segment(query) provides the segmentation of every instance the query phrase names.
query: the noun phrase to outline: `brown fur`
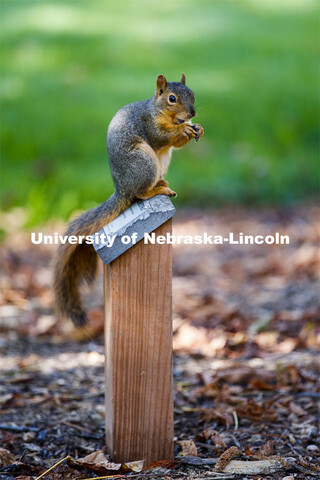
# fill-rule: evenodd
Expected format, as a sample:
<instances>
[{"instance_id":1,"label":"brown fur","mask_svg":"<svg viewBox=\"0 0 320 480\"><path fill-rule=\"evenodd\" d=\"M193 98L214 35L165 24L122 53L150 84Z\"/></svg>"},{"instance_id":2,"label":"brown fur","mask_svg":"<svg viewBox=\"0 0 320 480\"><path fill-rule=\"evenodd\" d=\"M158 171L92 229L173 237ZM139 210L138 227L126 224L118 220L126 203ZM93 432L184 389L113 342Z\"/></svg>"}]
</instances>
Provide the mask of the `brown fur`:
<instances>
[{"instance_id":1,"label":"brown fur","mask_svg":"<svg viewBox=\"0 0 320 480\"><path fill-rule=\"evenodd\" d=\"M195 115L194 104L194 94L185 84L185 77L182 73L181 82L168 82L162 74L157 77L157 89L155 95L148 100L131 104L124 107L113 118L108 129L107 146L111 171L115 186L115 194L100 206L86 212L70 224L67 230L66 235L86 236L94 234L128 208L135 199L148 199L160 194L176 196L175 192L169 188L167 181L163 178L167 171L171 157L172 147L180 148L193 138L199 139L203 134L203 128L198 124L185 123ZM87 317L82 305L79 289L79 285L84 282L89 284L94 281L97 269L97 257L92 245L86 244L71 244L67 243L59 247L54 263L54 290L57 313L72 320L75 325L80 326L85 325Z\"/></svg>"},{"instance_id":2,"label":"brown fur","mask_svg":"<svg viewBox=\"0 0 320 480\"><path fill-rule=\"evenodd\" d=\"M88 244L71 244L67 243L60 246L54 260L54 284L55 304L57 313L72 320L74 324L80 327L86 324L87 320L86 314L83 308L78 286L82 283L91 284L95 279L97 271L97 255L92 245ZM107 209L92 220L92 211L86 212L76 220L72 222L66 233L68 235L92 235L97 232L104 226L115 218L129 206L130 202L123 200L118 200L114 209L110 211Z\"/></svg>"}]
</instances>

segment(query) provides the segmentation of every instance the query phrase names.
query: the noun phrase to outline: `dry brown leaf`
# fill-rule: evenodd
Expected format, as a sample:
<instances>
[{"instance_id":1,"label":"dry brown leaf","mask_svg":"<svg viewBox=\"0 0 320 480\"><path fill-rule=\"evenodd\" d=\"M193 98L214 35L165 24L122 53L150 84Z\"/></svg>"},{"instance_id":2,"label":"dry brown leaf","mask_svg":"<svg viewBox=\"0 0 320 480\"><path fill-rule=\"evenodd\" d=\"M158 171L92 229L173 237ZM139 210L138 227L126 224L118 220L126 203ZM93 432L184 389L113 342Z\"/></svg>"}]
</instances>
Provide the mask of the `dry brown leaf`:
<instances>
[{"instance_id":1,"label":"dry brown leaf","mask_svg":"<svg viewBox=\"0 0 320 480\"><path fill-rule=\"evenodd\" d=\"M193 440L191 439L189 440L182 440L177 442L178 445L181 446L182 449L180 455L183 456L196 456L198 455L197 450L197 448Z\"/></svg>"},{"instance_id":2,"label":"dry brown leaf","mask_svg":"<svg viewBox=\"0 0 320 480\"><path fill-rule=\"evenodd\" d=\"M34 480L34 477L22 475L14 478L16 479L14 480Z\"/></svg>"},{"instance_id":3,"label":"dry brown leaf","mask_svg":"<svg viewBox=\"0 0 320 480\"><path fill-rule=\"evenodd\" d=\"M6 394L0 395L0 406L4 406L8 404L12 400L13 396L13 394L11 393Z\"/></svg>"},{"instance_id":4,"label":"dry brown leaf","mask_svg":"<svg viewBox=\"0 0 320 480\"><path fill-rule=\"evenodd\" d=\"M204 409L199 409L200 415L202 419L206 422L216 421L223 424L228 428L234 423L234 418L232 412L232 410L228 407L224 408L220 408Z\"/></svg>"},{"instance_id":5,"label":"dry brown leaf","mask_svg":"<svg viewBox=\"0 0 320 480\"><path fill-rule=\"evenodd\" d=\"M241 455L241 451L236 446L232 446L222 454L219 458L215 467L215 471L219 472L223 472L228 463L236 456Z\"/></svg>"},{"instance_id":6,"label":"dry brown leaf","mask_svg":"<svg viewBox=\"0 0 320 480\"><path fill-rule=\"evenodd\" d=\"M254 378L258 379L262 381L272 381L275 373L260 369L255 369L250 367L244 366L239 365L232 368L224 369L217 371L217 378L221 379L228 383L235 384L248 384Z\"/></svg>"},{"instance_id":7,"label":"dry brown leaf","mask_svg":"<svg viewBox=\"0 0 320 480\"><path fill-rule=\"evenodd\" d=\"M287 371L289 375L291 382L292 385L296 385L300 379L300 373L296 366L294 365L288 365L287 367Z\"/></svg>"},{"instance_id":8,"label":"dry brown leaf","mask_svg":"<svg viewBox=\"0 0 320 480\"><path fill-rule=\"evenodd\" d=\"M277 421L278 417L278 412L270 408L266 403L261 405L257 404L253 399L248 399L247 402L242 405L236 406L236 411L239 418L247 418L252 421L258 422L263 421L269 422L273 422Z\"/></svg>"},{"instance_id":9,"label":"dry brown leaf","mask_svg":"<svg viewBox=\"0 0 320 480\"><path fill-rule=\"evenodd\" d=\"M210 428L203 430L203 435L205 438L205 439L210 441L216 446L221 446L224 448L228 447L227 446L225 442L219 433L219 432L211 428Z\"/></svg>"},{"instance_id":10,"label":"dry brown leaf","mask_svg":"<svg viewBox=\"0 0 320 480\"><path fill-rule=\"evenodd\" d=\"M300 465L301 465L305 468L316 472L320 472L320 466L313 464L310 463L300 455L299 457L299 461Z\"/></svg>"},{"instance_id":11,"label":"dry brown leaf","mask_svg":"<svg viewBox=\"0 0 320 480\"><path fill-rule=\"evenodd\" d=\"M269 440L261 446L258 452L258 455L262 457L268 457L274 454L274 442L273 440Z\"/></svg>"},{"instance_id":12,"label":"dry brown leaf","mask_svg":"<svg viewBox=\"0 0 320 480\"><path fill-rule=\"evenodd\" d=\"M52 333L53 329L56 325L58 321L57 317L53 315L41 315L37 320L35 326L35 327L30 329L30 334L35 336L39 336L46 335Z\"/></svg>"},{"instance_id":13,"label":"dry brown leaf","mask_svg":"<svg viewBox=\"0 0 320 480\"><path fill-rule=\"evenodd\" d=\"M31 474L34 475L37 470L38 472L38 467L18 461L13 461L13 463L10 462L9 465L10 471L15 472L16 475L21 474L21 475L25 475L27 476Z\"/></svg>"},{"instance_id":14,"label":"dry brown leaf","mask_svg":"<svg viewBox=\"0 0 320 480\"><path fill-rule=\"evenodd\" d=\"M110 462L101 449L92 453L82 458L76 459L68 459L68 463L71 467L79 469L85 468L99 475L103 475L111 472L129 471L133 471L137 473L143 469L143 460L139 461L122 463L116 463Z\"/></svg>"},{"instance_id":15,"label":"dry brown leaf","mask_svg":"<svg viewBox=\"0 0 320 480\"><path fill-rule=\"evenodd\" d=\"M257 390L264 390L266 391L275 389L275 386L273 385L268 384L263 380L257 378L250 380L250 387Z\"/></svg>"},{"instance_id":16,"label":"dry brown leaf","mask_svg":"<svg viewBox=\"0 0 320 480\"><path fill-rule=\"evenodd\" d=\"M245 442L245 455L248 456L254 455L254 452L251 451L253 450L251 450L249 445Z\"/></svg>"},{"instance_id":17,"label":"dry brown leaf","mask_svg":"<svg viewBox=\"0 0 320 480\"><path fill-rule=\"evenodd\" d=\"M309 467L309 462L306 460L301 456L299 456L299 463L304 467L308 469Z\"/></svg>"},{"instance_id":18,"label":"dry brown leaf","mask_svg":"<svg viewBox=\"0 0 320 480\"><path fill-rule=\"evenodd\" d=\"M0 448L0 466L6 466L12 464L14 461L14 457L9 450L2 448Z\"/></svg>"},{"instance_id":19,"label":"dry brown leaf","mask_svg":"<svg viewBox=\"0 0 320 480\"><path fill-rule=\"evenodd\" d=\"M33 380L33 379L35 375L30 373L25 373L27 374L19 374L8 380L6 381L11 384L23 383L27 383Z\"/></svg>"},{"instance_id":20,"label":"dry brown leaf","mask_svg":"<svg viewBox=\"0 0 320 480\"><path fill-rule=\"evenodd\" d=\"M138 473L142 471L143 469L144 464L144 460L138 460L140 461L136 461L126 462L122 464L122 470L132 472Z\"/></svg>"},{"instance_id":21,"label":"dry brown leaf","mask_svg":"<svg viewBox=\"0 0 320 480\"><path fill-rule=\"evenodd\" d=\"M148 468L148 470L152 470L152 469L160 467L166 469L172 469L176 467L179 463L177 460L158 460L160 461L153 462Z\"/></svg>"},{"instance_id":22,"label":"dry brown leaf","mask_svg":"<svg viewBox=\"0 0 320 480\"><path fill-rule=\"evenodd\" d=\"M304 416L308 414L305 410L295 403L294 402L290 402L289 406L291 411L294 413L298 416Z\"/></svg>"},{"instance_id":23,"label":"dry brown leaf","mask_svg":"<svg viewBox=\"0 0 320 480\"><path fill-rule=\"evenodd\" d=\"M210 398L214 398L215 397L219 394L220 390L218 383L218 379L216 378L215 380L203 386L198 388L193 391L192 395L195 399L199 398L203 396Z\"/></svg>"}]
</instances>

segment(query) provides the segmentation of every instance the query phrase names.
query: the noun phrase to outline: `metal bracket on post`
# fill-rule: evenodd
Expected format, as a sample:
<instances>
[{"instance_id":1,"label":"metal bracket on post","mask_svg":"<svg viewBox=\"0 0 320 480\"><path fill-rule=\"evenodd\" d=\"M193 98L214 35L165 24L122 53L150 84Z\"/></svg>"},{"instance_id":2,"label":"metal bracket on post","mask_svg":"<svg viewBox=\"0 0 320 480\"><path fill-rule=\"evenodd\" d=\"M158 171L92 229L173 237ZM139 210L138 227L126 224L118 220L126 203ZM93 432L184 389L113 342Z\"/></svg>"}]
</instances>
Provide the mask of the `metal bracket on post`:
<instances>
[{"instance_id":1,"label":"metal bracket on post","mask_svg":"<svg viewBox=\"0 0 320 480\"><path fill-rule=\"evenodd\" d=\"M161 459L170 459L174 457L173 444L172 349L172 245L165 242L151 244L141 241L146 233L165 236L172 233L172 223L171 218L176 211L167 197L161 195L144 201L138 201L98 233L104 233L109 241L109 246L98 243L93 246L104 262L105 298L105 358L106 440L108 454L117 462L139 460L144 459L146 465Z\"/></svg>"}]
</instances>

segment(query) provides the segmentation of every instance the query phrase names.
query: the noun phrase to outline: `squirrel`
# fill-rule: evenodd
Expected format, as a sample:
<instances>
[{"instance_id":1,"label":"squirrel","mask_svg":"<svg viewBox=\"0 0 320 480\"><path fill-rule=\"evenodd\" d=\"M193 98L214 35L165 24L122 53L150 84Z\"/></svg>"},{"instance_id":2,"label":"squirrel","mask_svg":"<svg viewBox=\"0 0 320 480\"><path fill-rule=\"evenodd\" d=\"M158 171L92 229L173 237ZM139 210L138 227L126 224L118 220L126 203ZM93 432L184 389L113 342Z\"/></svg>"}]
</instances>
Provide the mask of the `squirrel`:
<instances>
[{"instance_id":1,"label":"squirrel","mask_svg":"<svg viewBox=\"0 0 320 480\"><path fill-rule=\"evenodd\" d=\"M194 94L186 85L185 75L182 74L180 82L167 82L165 76L159 75L156 82L156 92L150 99L129 104L120 109L112 119L107 131L107 145L108 157L115 189L113 195L102 204L84 213L69 224L65 235L92 235L114 219L124 211L137 199L148 199L160 194L176 198L176 193L171 189L164 177L168 169L173 148L180 148L194 138L198 141L203 135L204 131L201 125L190 123L190 119L196 115L194 104ZM69 317L77 327L83 327L87 322L87 316L82 304L79 291L79 284L83 282L90 284L94 281L97 269L97 255L91 244L71 244L67 243L59 246L54 262L53 286L57 313L64 317Z\"/></svg>"}]
</instances>

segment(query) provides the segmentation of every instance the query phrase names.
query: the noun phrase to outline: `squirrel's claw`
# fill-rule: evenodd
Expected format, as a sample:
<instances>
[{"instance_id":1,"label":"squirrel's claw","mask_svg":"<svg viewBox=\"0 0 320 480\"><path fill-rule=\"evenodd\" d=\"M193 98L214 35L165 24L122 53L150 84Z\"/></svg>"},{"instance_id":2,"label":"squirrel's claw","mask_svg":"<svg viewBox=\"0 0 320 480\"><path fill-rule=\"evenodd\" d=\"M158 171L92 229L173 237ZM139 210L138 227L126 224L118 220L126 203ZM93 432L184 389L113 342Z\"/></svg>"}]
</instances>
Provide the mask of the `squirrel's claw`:
<instances>
[{"instance_id":1,"label":"squirrel's claw","mask_svg":"<svg viewBox=\"0 0 320 480\"><path fill-rule=\"evenodd\" d=\"M176 198L177 197L177 193L173 191L170 191L172 192L167 195L170 197Z\"/></svg>"},{"instance_id":2,"label":"squirrel's claw","mask_svg":"<svg viewBox=\"0 0 320 480\"><path fill-rule=\"evenodd\" d=\"M204 132L203 127L199 124L191 124L192 127L195 132L195 139L197 143L202 136L203 136Z\"/></svg>"}]
</instances>

